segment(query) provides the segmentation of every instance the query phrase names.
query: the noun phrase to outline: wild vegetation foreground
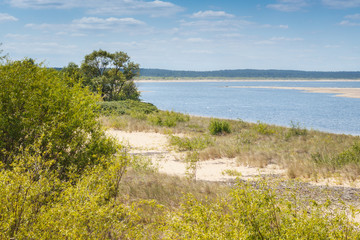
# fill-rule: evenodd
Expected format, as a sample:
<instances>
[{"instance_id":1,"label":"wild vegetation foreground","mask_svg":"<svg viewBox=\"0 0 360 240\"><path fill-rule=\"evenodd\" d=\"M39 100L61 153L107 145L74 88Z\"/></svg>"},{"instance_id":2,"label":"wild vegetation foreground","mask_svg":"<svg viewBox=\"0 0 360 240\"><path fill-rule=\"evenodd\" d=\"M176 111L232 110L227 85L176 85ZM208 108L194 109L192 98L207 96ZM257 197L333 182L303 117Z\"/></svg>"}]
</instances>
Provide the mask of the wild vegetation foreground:
<instances>
[{"instance_id":1,"label":"wild vegetation foreground","mask_svg":"<svg viewBox=\"0 0 360 240\"><path fill-rule=\"evenodd\" d=\"M300 176L314 178L338 175L355 182L359 168L359 138L347 136L332 135L305 130L295 124L288 129L271 126L261 123L251 124L240 121L229 121L195 118L178 113L158 111L155 106L137 101L104 102L80 82L71 75L38 66L29 61L16 61L0 66L0 239L356 239L360 238L359 225L353 218L359 210L346 203L335 203L325 198L299 197L297 183L283 187L282 181L263 179L249 182L237 181L227 184L195 181L197 161L213 158L218 155L236 158L249 164L265 165L274 162L287 168L289 177ZM107 136L99 121L115 128L126 130L166 131L174 148L184 153L188 167L188 178L172 177L159 173L146 158L129 154L128 149Z\"/></svg>"}]
</instances>

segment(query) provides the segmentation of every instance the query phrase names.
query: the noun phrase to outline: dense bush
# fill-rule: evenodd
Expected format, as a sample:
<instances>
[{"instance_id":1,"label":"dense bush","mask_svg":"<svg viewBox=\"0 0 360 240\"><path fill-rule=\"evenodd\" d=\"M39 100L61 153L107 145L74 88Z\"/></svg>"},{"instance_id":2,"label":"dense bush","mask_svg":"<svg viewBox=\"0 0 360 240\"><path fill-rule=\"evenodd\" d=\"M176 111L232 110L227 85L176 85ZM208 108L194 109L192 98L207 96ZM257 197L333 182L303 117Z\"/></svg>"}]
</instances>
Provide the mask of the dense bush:
<instances>
[{"instance_id":1,"label":"dense bush","mask_svg":"<svg viewBox=\"0 0 360 240\"><path fill-rule=\"evenodd\" d=\"M345 213L333 213L329 207L329 203L321 204L314 202L303 202L298 199L294 199L290 201L292 193L289 194L288 198L278 197L274 190L263 181L257 183L256 187L249 183L245 183L239 182L227 197L213 201L199 201L191 195L185 196L181 207L170 220L168 226L165 239L358 239L360 235L356 228L356 225L351 223Z\"/></svg>"},{"instance_id":2,"label":"dense bush","mask_svg":"<svg viewBox=\"0 0 360 240\"><path fill-rule=\"evenodd\" d=\"M230 133L231 131L231 129L229 123L225 121L213 120L212 119L209 126L209 130L212 135L218 135L226 133Z\"/></svg>"},{"instance_id":3,"label":"dense bush","mask_svg":"<svg viewBox=\"0 0 360 240\"><path fill-rule=\"evenodd\" d=\"M101 114L108 115L112 114L117 115L130 114L134 112L142 113L145 114L149 114L158 111L157 107L150 103L148 103L132 100L125 100L121 101L116 101L98 102L100 109Z\"/></svg>"},{"instance_id":4,"label":"dense bush","mask_svg":"<svg viewBox=\"0 0 360 240\"><path fill-rule=\"evenodd\" d=\"M12 62L0 67L0 160L6 168L10 168L15 156L19 154L27 147L30 152L32 145L37 144L37 151L41 153L43 161L52 161L51 168L58 170L62 177L71 172L76 174L80 173L89 165L96 164L103 158L113 155L117 150L116 144L105 136L98 123L96 109L99 98L95 96L75 80L54 70L35 65L32 61L25 60Z\"/></svg>"}]
</instances>

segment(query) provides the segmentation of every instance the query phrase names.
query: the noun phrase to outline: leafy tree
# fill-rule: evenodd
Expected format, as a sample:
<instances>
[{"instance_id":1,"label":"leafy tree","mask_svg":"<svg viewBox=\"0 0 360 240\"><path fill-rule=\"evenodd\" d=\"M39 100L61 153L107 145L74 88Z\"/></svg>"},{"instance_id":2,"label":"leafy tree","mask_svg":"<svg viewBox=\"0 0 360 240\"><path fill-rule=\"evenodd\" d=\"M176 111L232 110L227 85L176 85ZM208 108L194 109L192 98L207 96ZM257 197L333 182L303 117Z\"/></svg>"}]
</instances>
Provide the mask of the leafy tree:
<instances>
[{"instance_id":1,"label":"leafy tree","mask_svg":"<svg viewBox=\"0 0 360 240\"><path fill-rule=\"evenodd\" d=\"M85 58L81 66L81 70L84 76L84 84L90 87L94 92L101 92L102 96L105 101L120 100L129 99L138 100L140 95L135 84L134 85L133 78L139 73L139 65L130 61L130 57L124 52L120 52L110 53L101 49L97 51L94 51L90 54L85 56Z\"/></svg>"},{"instance_id":2,"label":"leafy tree","mask_svg":"<svg viewBox=\"0 0 360 240\"><path fill-rule=\"evenodd\" d=\"M8 54L2 55L3 53L3 49L0 49L0 63L3 62L4 59L6 59L7 55ZM2 43L0 43L0 48L2 45Z\"/></svg>"},{"instance_id":3,"label":"leafy tree","mask_svg":"<svg viewBox=\"0 0 360 240\"><path fill-rule=\"evenodd\" d=\"M96 164L117 152L117 145L111 140L106 137L97 120L97 103L100 97L97 97L73 78L51 69L39 66L26 59L22 61L10 62L0 67L0 160L7 169L11 168L15 156L22 152L26 148L36 143L38 147L36 151L41 153L41 158L45 161L52 161L50 169L57 170L62 178L67 178L69 173L80 174L87 166Z\"/></svg>"},{"instance_id":4,"label":"leafy tree","mask_svg":"<svg viewBox=\"0 0 360 240\"><path fill-rule=\"evenodd\" d=\"M70 62L66 67L62 68L61 72L67 76L75 79L79 81L83 78L82 77L79 66L73 62Z\"/></svg>"}]
</instances>

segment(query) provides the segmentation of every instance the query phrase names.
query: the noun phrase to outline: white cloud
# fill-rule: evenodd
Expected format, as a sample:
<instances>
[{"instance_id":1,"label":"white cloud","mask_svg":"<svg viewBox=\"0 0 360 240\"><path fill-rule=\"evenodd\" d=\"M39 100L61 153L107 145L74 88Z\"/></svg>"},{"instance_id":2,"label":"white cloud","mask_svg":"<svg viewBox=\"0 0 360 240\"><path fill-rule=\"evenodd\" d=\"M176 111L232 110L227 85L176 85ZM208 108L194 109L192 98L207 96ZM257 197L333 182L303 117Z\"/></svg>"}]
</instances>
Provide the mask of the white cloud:
<instances>
[{"instance_id":1,"label":"white cloud","mask_svg":"<svg viewBox=\"0 0 360 240\"><path fill-rule=\"evenodd\" d=\"M208 50L200 50L194 49L192 50L186 50L182 51L183 53L192 54L212 54L215 52Z\"/></svg>"},{"instance_id":2,"label":"white cloud","mask_svg":"<svg viewBox=\"0 0 360 240\"><path fill-rule=\"evenodd\" d=\"M296 38L280 37L273 37L267 40L264 40L258 41L253 44L258 45L273 45L282 42L291 42L302 41L305 39L301 38Z\"/></svg>"},{"instance_id":3,"label":"white cloud","mask_svg":"<svg viewBox=\"0 0 360 240\"><path fill-rule=\"evenodd\" d=\"M268 24L264 24L260 26L263 28L273 28L288 29L289 28L288 25L274 25Z\"/></svg>"},{"instance_id":4,"label":"white cloud","mask_svg":"<svg viewBox=\"0 0 360 240\"><path fill-rule=\"evenodd\" d=\"M158 0L147 2L148 1L132 0L122 0L118 1L114 0L110 0L105 4L101 4L101 6L96 6L90 9L89 8L89 13L93 14L127 15L142 14L149 15L152 17L171 16L175 14L184 10L183 8L172 3Z\"/></svg>"},{"instance_id":5,"label":"white cloud","mask_svg":"<svg viewBox=\"0 0 360 240\"><path fill-rule=\"evenodd\" d=\"M305 39L301 38L294 38L278 37L273 37L269 40L272 41L302 41Z\"/></svg>"},{"instance_id":6,"label":"white cloud","mask_svg":"<svg viewBox=\"0 0 360 240\"><path fill-rule=\"evenodd\" d=\"M354 15L349 15L345 16L345 18L350 19L356 20L360 20L360 14L352 14Z\"/></svg>"},{"instance_id":7,"label":"white cloud","mask_svg":"<svg viewBox=\"0 0 360 240\"><path fill-rule=\"evenodd\" d=\"M0 23L3 22L14 21L18 21L18 20L17 18L6 13L0 13Z\"/></svg>"},{"instance_id":8,"label":"white cloud","mask_svg":"<svg viewBox=\"0 0 360 240\"><path fill-rule=\"evenodd\" d=\"M353 22L346 20L344 20L340 22L339 25L344 26L360 26L360 22Z\"/></svg>"},{"instance_id":9,"label":"white cloud","mask_svg":"<svg viewBox=\"0 0 360 240\"><path fill-rule=\"evenodd\" d=\"M328 44L323 47L328 48L339 48L342 46L338 45L334 45Z\"/></svg>"},{"instance_id":10,"label":"white cloud","mask_svg":"<svg viewBox=\"0 0 360 240\"><path fill-rule=\"evenodd\" d=\"M323 4L330 7L335 8L352 8L359 7L360 5L360 0L322 0Z\"/></svg>"},{"instance_id":11,"label":"white cloud","mask_svg":"<svg viewBox=\"0 0 360 240\"><path fill-rule=\"evenodd\" d=\"M91 17L82 17L84 18L73 20L73 21L71 25L73 28L80 29L100 29L105 30L114 29L114 31L117 27L126 26L134 26L145 25L145 23L141 21L137 20L133 18L114 18L114 17L103 19L105 18Z\"/></svg>"},{"instance_id":12,"label":"white cloud","mask_svg":"<svg viewBox=\"0 0 360 240\"><path fill-rule=\"evenodd\" d=\"M16 39L14 40L18 40L22 39L20 40L26 39L30 36L29 35L23 34L15 34L9 33L5 35L5 38Z\"/></svg>"},{"instance_id":13,"label":"white cloud","mask_svg":"<svg viewBox=\"0 0 360 240\"><path fill-rule=\"evenodd\" d=\"M9 0L11 6L15 7L24 8L44 9L49 8L61 9L78 8L86 8L89 14L114 15L121 15L142 14L149 15L153 17L164 16L168 16L184 10L184 9L170 2L163 1L157 0L152 1L136 0L109 0L105 1L91 0Z\"/></svg>"},{"instance_id":14,"label":"white cloud","mask_svg":"<svg viewBox=\"0 0 360 240\"><path fill-rule=\"evenodd\" d=\"M182 42L193 43L200 43L211 42L211 40L198 37L197 37L182 39L175 37L171 39L173 40L172 41Z\"/></svg>"},{"instance_id":15,"label":"white cloud","mask_svg":"<svg viewBox=\"0 0 360 240\"><path fill-rule=\"evenodd\" d=\"M346 20L344 20L339 23L339 25L344 26L360 26L360 14L355 14L351 15L348 15L343 18Z\"/></svg>"},{"instance_id":16,"label":"white cloud","mask_svg":"<svg viewBox=\"0 0 360 240\"><path fill-rule=\"evenodd\" d=\"M146 24L139 20L132 18L115 18L113 17L109 18L87 17L82 18L73 20L70 24L49 24L45 23L41 24L26 24L25 27L40 30L49 30L68 29L69 31L76 32L80 30L101 30L120 31L124 29L130 29L135 30L135 28L141 26L145 26ZM65 34L64 30L61 34ZM82 33L76 33L81 34Z\"/></svg>"},{"instance_id":17,"label":"white cloud","mask_svg":"<svg viewBox=\"0 0 360 240\"><path fill-rule=\"evenodd\" d=\"M275 44L275 41L267 40L264 40L260 41L254 42L255 45L271 45Z\"/></svg>"},{"instance_id":18,"label":"white cloud","mask_svg":"<svg viewBox=\"0 0 360 240\"><path fill-rule=\"evenodd\" d=\"M308 2L307 4L306 0L277 0L277 3L275 4L268 4L267 7L278 11L288 12L292 12L302 10L303 8L308 6Z\"/></svg>"},{"instance_id":19,"label":"white cloud","mask_svg":"<svg viewBox=\"0 0 360 240\"><path fill-rule=\"evenodd\" d=\"M188 21L184 21L184 20L179 23L183 27L189 28L193 28L197 31L204 32L232 32L237 31L241 28L243 28L247 26L253 25L254 23L244 20L218 20L212 21L208 20Z\"/></svg>"},{"instance_id":20,"label":"white cloud","mask_svg":"<svg viewBox=\"0 0 360 240\"><path fill-rule=\"evenodd\" d=\"M234 15L226 13L227 12L221 11L215 11L210 10L206 11L200 11L195 13L190 17L195 18L230 18L234 17Z\"/></svg>"}]
</instances>

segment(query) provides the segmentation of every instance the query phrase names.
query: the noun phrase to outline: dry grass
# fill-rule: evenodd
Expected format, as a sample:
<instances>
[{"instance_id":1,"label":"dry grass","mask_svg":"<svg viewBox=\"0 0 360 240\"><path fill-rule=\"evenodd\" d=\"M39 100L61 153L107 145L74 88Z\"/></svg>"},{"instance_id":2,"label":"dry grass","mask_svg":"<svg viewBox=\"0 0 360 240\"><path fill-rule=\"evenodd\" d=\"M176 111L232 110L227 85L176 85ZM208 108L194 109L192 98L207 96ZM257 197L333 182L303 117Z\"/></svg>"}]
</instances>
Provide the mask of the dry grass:
<instances>
[{"instance_id":1,"label":"dry grass","mask_svg":"<svg viewBox=\"0 0 360 240\"><path fill-rule=\"evenodd\" d=\"M178 208L185 193L186 194L191 194L195 196L199 199L214 199L220 196L227 194L230 189L225 185L219 183L201 182L197 181L197 182L192 181L182 178L159 173L155 171L137 170L129 169L122 181L120 192L125 195L134 200L139 199L154 199L156 202L173 209Z\"/></svg>"},{"instance_id":2,"label":"dry grass","mask_svg":"<svg viewBox=\"0 0 360 240\"><path fill-rule=\"evenodd\" d=\"M360 173L360 163L354 163L341 166L330 164L327 160L333 158L352 146L355 142L360 141L359 137L347 135L339 135L310 130L304 130L293 124L288 128L264 124L260 122L256 123L247 123L240 120L225 120L230 124L231 130L230 134L219 136L213 136L214 143L199 151L199 156L200 160L204 160L222 158L236 158L239 164L255 167L264 167L270 164L276 164L287 170L289 178L304 178L319 179L334 176L340 176L347 180L353 181L358 180ZM100 120L105 126L126 131L146 131L165 133L181 133L196 138L206 137L209 133L208 127L211 121L210 118L191 116L189 121L184 122L180 122L174 127L155 126L144 120L133 118L128 115L104 117ZM321 164L317 163L317 159L325 159Z\"/></svg>"}]
</instances>

